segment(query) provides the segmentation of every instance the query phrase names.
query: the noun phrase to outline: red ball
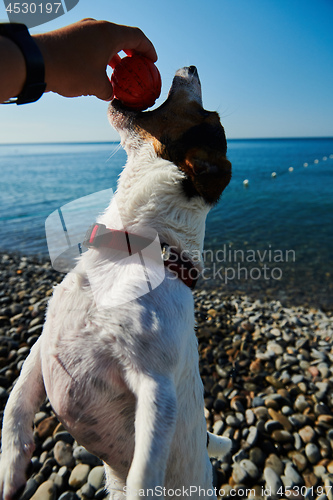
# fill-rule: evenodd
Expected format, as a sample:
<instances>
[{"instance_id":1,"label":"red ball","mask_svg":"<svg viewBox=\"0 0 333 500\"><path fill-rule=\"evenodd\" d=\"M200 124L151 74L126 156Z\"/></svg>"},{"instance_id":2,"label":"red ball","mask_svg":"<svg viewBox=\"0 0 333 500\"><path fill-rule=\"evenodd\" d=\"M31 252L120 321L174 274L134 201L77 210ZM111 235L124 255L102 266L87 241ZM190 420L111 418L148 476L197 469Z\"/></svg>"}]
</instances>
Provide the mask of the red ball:
<instances>
[{"instance_id":1,"label":"red ball","mask_svg":"<svg viewBox=\"0 0 333 500\"><path fill-rule=\"evenodd\" d=\"M111 82L113 87L114 97L122 102L126 106L135 110L143 110L153 106L161 91L161 77L156 65L149 59L140 55L126 56L116 65L111 78Z\"/></svg>"}]
</instances>

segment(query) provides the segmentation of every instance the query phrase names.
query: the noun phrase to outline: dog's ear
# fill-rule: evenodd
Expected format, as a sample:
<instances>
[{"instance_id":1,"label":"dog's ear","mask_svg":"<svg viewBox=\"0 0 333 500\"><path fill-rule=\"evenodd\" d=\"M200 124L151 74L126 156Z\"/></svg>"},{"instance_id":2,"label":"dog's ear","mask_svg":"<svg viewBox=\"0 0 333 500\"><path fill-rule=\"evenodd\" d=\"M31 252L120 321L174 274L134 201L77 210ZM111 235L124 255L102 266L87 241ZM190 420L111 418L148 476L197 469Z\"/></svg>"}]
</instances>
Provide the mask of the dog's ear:
<instances>
[{"instance_id":1,"label":"dog's ear","mask_svg":"<svg viewBox=\"0 0 333 500\"><path fill-rule=\"evenodd\" d=\"M179 166L186 174L190 184L187 183L187 191L190 193L196 192L202 196L208 203L216 203L220 196L231 180L231 163L226 159L225 155L218 152L203 150L198 148L193 148L187 151L184 159Z\"/></svg>"},{"instance_id":2,"label":"dog's ear","mask_svg":"<svg viewBox=\"0 0 333 500\"><path fill-rule=\"evenodd\" d=\"M219 177L223 176L230 177L231 175L231 164L224 155L213 151L208 151L197 148L191 148L186 154L184 161L182 162L182 166L185 172L192 177L195 177L205 175L215 175Z\"/></svg>"}]
</instances>

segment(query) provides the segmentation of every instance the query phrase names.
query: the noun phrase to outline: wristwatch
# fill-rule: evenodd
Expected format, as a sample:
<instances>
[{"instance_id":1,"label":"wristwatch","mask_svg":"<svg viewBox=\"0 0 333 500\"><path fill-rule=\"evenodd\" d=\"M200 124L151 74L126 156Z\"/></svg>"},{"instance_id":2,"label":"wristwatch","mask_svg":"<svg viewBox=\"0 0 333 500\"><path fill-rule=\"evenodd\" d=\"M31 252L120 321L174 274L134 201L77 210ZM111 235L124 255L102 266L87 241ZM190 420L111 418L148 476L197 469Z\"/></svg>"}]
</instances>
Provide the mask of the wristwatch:
<instances>
[{"instance_id":1,"label":"wristwatch","mask_svg":"<svg viewBox=\"0 0 333 500\"><path fill-rule=\"evenodd\" d=\"M24 24L16 23L0 23L0 35L8 38L14 42L20 49L24 57L26 65L26 80L22 92L16 97L10 99L4 103L11 103L22 104L34 102L40 98L44 92L46 87L45 78L45 70L43 57L38 46L30 34L27 28Z\"/></svg>"}]
</instances>

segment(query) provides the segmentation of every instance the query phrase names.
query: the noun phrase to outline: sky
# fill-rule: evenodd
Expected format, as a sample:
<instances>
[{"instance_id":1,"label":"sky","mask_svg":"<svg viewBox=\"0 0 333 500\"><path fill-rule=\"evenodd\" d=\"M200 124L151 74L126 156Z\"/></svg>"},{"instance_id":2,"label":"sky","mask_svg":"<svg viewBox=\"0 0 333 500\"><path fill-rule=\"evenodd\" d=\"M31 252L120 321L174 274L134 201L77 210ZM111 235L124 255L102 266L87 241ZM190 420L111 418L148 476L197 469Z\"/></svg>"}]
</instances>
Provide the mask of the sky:
<instances>
[{"instance_id":1,"label":"sky","mask_svg":"<svg viewBox=\"0 0 333 500\"><path fill-rule=\"evenodd\" d=\"M158 54L157 66L162 76L162 92L156 106L166 99L175 71L181 67L191 65L197 66L202 86L204 108L219 111L228 138L306 137L333 136L333 0L206 0L170 0L166 1L146 0L79 0L78 5L61 17L33 29L30 33L41 33L61 27L86 17L109 20L116 23L140 27L154 44ZM66 98L48 92L36 103L19 106L15 105L0 106L0 143L39 142L81 142L118 140L119 136L109 125L107 119L107 104L94 97ZM0 3L0 21L6 21L4 3Z\"/></svg>"}]
</instances>

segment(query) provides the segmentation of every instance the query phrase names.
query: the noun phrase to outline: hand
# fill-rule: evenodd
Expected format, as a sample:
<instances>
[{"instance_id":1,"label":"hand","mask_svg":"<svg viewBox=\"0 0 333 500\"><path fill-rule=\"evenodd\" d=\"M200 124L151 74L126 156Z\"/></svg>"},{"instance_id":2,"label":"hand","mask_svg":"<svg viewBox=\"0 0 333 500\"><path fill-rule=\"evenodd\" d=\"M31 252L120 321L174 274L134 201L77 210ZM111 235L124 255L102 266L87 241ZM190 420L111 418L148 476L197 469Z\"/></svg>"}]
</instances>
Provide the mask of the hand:
<instances>
[{"instance_id":1,"label":"hand","mask_svg":"<svg viewBox=\"0 0 333 500\"><path fill-rule=\"evenodd\" d=\"M33 37L39 46L44 58L45 66L45 80L47 84L46 91L52 91L66 97L72 97L84 95L93 95L103 100L111 100L113 96L112 86L106 73L106 69L109 62L119 51L123 50L128 54L138 53L147 57L154 62L158 59L153 45L140 29L92 19L85 19L76 23L54 31L39 35Z\"/></svg>"}]
</instances>

